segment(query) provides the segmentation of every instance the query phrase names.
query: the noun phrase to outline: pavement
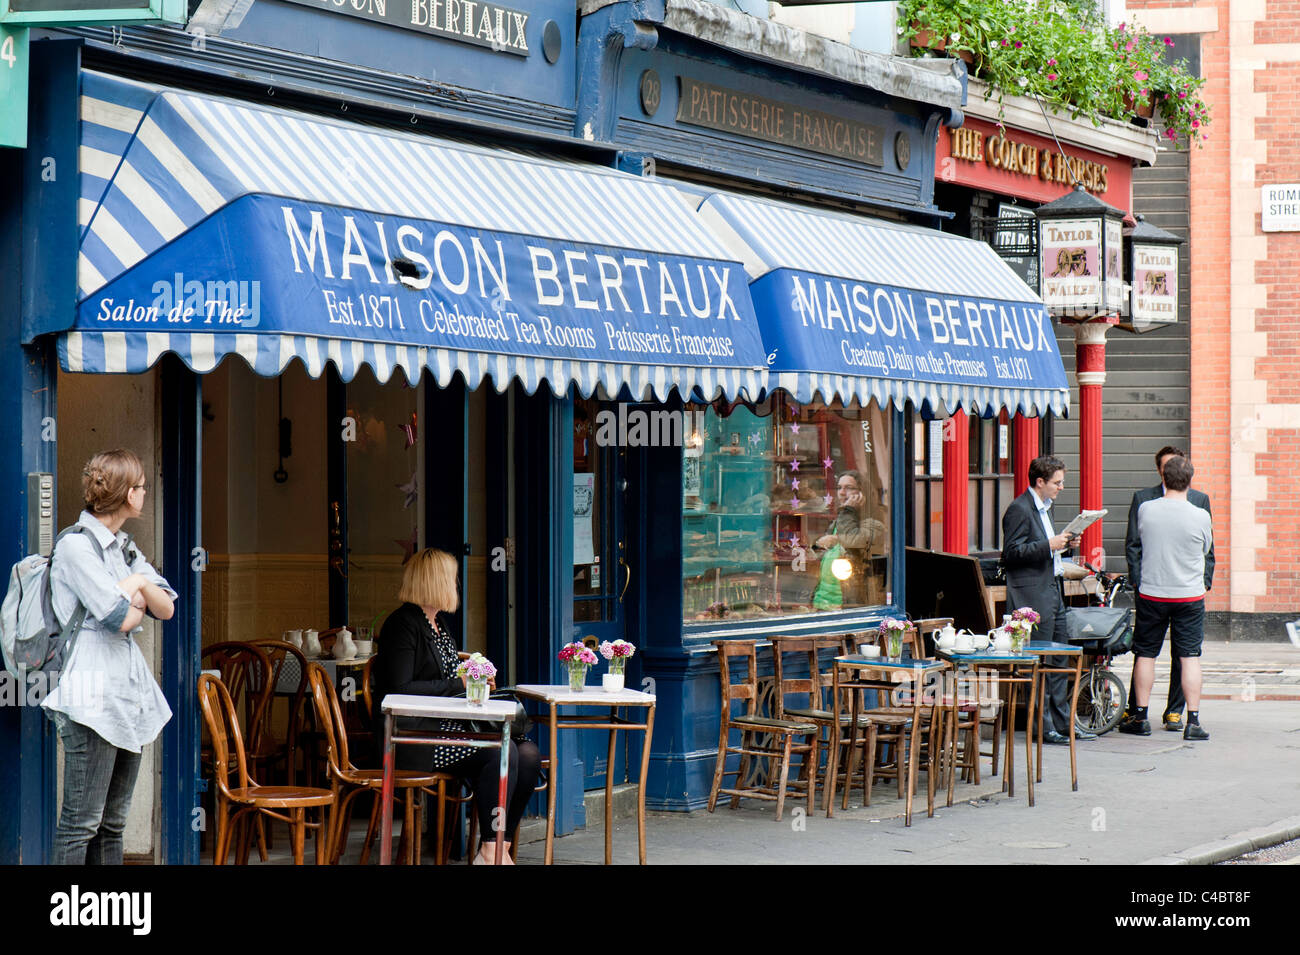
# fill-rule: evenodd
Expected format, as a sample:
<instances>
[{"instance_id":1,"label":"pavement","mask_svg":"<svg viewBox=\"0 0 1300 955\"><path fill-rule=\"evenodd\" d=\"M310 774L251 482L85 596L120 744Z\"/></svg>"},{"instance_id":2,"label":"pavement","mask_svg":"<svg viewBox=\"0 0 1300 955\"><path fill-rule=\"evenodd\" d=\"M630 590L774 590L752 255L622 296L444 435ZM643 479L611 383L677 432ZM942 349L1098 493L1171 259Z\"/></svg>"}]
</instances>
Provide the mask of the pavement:
<instances>
[{"instance_id":1,"label":"pavement","mask_svg":"<svg viewBox=\"0 0 1300 955\"><path fill-rule=\"evenodd\" d=\"M1017 747L1017 794L1011 799L987 775L989 761L984 759L985 785L957 784L955 805L948 809L941 798L933 818L926 818L923 791L911 827L905 827L891 785L877 784L871 808L836 809L834 818L802 812L799 800L788 800L785 820L776 823L772 805L747 799L737 811L720 804L716 812L650 813L647 822L647 854L650 864L886 863L891 864L1211 864L1300 836L1300 650L1290 644L1216 643L1204 647L1205 697L1200 716L1212 739L1194 743L1158 728L1147 738L1110 733L1095 741L1078 744L1079 790L1071 792L1068 748L1044 746L1044 780L1036 786L1036 806L1028 808L1024 788L1023 737ZM598 814L590 827L556 841L556 863L597 864L603 860L603 827ZM636 821L615 819L614 862L636 863ZM519 864L541 862L542 843L520 845ZM1166 692L1168 660L1159 661L1154 699L1159 706ZM1116 668L1127 685L1132 657L1124 657Z\"/></svg>"},{"instance_id":2,"label":"pavement","mask_svg":"<svg viewBox=\"0 0 1300 955\"><path fill-rule=\"evenodd\" d=\"M944 806L946 791L937 797L935 816L927 817L923 774L911 827L905 827L894 783L877 783L870 808L861 806L861 788L855 789L847 811L837 805L832 819L819 810L807 814L802 799L788 797L784 821L777 823L772 803L746 800L734 811L721 801L716 812L647 814L647 861L651 864L1211 864L1237 859L1250 863L1291 862L1297 855L1286 843L1300 836L1300 647L1253 643L1206 643L1203 658L1205 699L1200 716L1212 739L1194 744L1156 726L1151 737L1131 737L1113 732L1078 746L1079 789L1071 792L1068 747L1044 746L1044 780L1035 786L1035 807L1026 805L1023 734L1016 745L1016 794L1009 798L983 758L981 785L957 783L953 807ZM604 848L603 810L588 806L589 827L555 841L557 864L602 864ZM632 804L625 797L617 801L612 856L616 864L636 864L637 839L634 817L622 816ZM526 819L518 852L519 865L540 864L543 858L542 825ZM345 864L358 863L365 826L365 811L357 812ZM1158 660L1152 709L1158 713L1167 693L1168 656ZM279 826L271 863L288 864L288 847ZM1115 670L1128 685L1132 657L1121 657Z\"/></svg>"}]
</instances>

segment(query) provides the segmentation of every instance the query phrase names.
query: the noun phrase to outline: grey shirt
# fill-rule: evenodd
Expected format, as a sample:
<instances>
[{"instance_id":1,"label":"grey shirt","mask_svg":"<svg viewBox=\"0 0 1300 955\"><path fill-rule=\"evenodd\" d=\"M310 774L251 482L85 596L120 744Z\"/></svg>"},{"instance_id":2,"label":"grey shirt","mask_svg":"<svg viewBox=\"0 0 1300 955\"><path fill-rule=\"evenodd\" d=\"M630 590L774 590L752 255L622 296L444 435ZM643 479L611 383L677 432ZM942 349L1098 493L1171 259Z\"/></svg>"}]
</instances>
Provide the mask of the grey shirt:
<instances>
[{"instance_id":1,"label":"grey shirt","mask_svg":"<svg viewBox=\"0 0 1300 955\"><path fill-rule=\"evenodd\" d=\"M1205 559L1212 546L1212 530L1210 514L1185 499L1177 499L1165 496L1142 503L1138 513L1138 523L1142 552L1142 573L1139 593L1143 596L1169 600L1193 600L1205 595Z\"/></svg>"}]
</instances>

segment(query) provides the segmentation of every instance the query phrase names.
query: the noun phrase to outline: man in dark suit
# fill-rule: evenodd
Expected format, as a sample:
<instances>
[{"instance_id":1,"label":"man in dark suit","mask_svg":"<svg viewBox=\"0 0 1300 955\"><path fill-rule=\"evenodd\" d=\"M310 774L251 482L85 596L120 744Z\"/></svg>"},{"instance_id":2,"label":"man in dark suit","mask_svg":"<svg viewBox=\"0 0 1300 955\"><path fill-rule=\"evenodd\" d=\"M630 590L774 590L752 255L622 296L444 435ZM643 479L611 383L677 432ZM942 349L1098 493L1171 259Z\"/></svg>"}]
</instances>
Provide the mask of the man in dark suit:
<instances>
[{"instance_id":1,"label":"man in dark suit","mask_svg":"<svg viewBox=\"0 0 1300 955\"><path fill-rule=\"evenodd\" d=\"M1142 544L1138 528L1138 514L1141 504L1165 496L1163 478L1160 484L1135 492L1130 505L1125 545L1129 583L1133 593L1137 594L1141 581ZM1172 653L1169 692L1163 716L1164 728L1169 731L1181 731L1183 727L1182 713L1185 703L1181 682L1181 657ZM1158 474L1163 474L1164 463L1171 457L1187 457L1182 450L1174 446L1164 446L1155 455ZM1210 502L1206 493L1190 488L1187 493L1188 502L1211 514ZM1205 559L1205 590L1210 591L1215 563L1213 544ZM1136 709L1136 686L1131 681L1125 719Z\"/></svg>"},{"instance_id":2,"label":"man in dark suit","mask_svg":"<svg viewBox=\"0 0 1300 955\"><path fill-rule=\"evenodd\" d=\"M1063 640L1066 630L1062 567L1063 553L1078 542L1078 538L1054 532L1049 512L1051 505L1064 486L1065 467L1063 462L1052 456L1040 456L1031 462L1028 472L1029 488L1011 503L1002 517L1003 545L1002 558L1007 580L1007 610L1028 606L1039 612L1041 619L1036 637L1044 641ZM1068 745L1073 715L1070 711L1067 677L1063 674L1049 674L1046 679L1046 693L1044 742ZM1067 657L1048 657L1045 665L1064 667L1070 665ZM1095 734L1079 731L1075 739L1095 739Z\"/></svg>"}]
</instances>

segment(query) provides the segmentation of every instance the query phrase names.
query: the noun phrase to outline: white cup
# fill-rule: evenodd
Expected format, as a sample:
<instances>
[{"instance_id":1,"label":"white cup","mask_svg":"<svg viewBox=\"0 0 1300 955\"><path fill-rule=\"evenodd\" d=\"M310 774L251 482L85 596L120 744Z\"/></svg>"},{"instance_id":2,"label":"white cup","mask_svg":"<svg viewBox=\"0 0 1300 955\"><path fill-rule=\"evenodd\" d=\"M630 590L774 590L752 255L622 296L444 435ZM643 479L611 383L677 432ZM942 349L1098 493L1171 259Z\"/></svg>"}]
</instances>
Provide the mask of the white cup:
<instances>
[{"instance_id":1,"label":"white cup","mask_svg":"<svg viewBox=\"0 0 1300 955\"><path fill-rule=\"evenodd\" d=\"M864 657L877 658L880 656L881 651L879 645L869 644L859 646L859 651Z\"/></svg>"},{"instance_id":2,"label":"white cup","mask_svg":"<svg viewBox=\"0 0 1300 955\"><path fill-rule=\"evenodd\" d=\"M303 646L303 632L301 629L285 630L281 638L285 641L289 643L301 650Z\"/></svg>"},{"instance_id":3,"label":"white cup","mask_svg":"<svg viewBox=\"0 0 1300 955\"><path fill-rule=\"evenodd\" d=\"M373 652L373 641L369 640L356 640L355 643L357 657L370 656Z\"/></svg>"}]
</instances>

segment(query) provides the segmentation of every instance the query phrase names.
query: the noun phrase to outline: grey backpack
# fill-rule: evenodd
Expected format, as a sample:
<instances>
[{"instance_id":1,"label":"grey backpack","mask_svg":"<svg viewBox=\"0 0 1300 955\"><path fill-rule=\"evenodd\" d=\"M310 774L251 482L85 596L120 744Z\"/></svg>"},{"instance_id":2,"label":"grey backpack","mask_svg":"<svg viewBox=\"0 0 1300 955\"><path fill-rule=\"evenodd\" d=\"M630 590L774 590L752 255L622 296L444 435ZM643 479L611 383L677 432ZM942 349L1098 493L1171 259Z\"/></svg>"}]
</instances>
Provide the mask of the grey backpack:
<instances>
[{"instance_id":1,"label":"grey backpack","mask_svg":"<svg viewBox=\"0 0 1300 955\"><path fill-rule=\"evenodd\" d=\"M38 554L25 557L12 567L7 591L0 609L0 645L6 670L20 678L33 671L57 672L62 670L86 616L86 608L79 604L66 626L60 628L52 603L51 580L53 549L49 559ZM70 533L86 533L98 557L103 558L102 548L95 535L79 523L59 533L55 545Z\"/></svg>"}]
</instances>

